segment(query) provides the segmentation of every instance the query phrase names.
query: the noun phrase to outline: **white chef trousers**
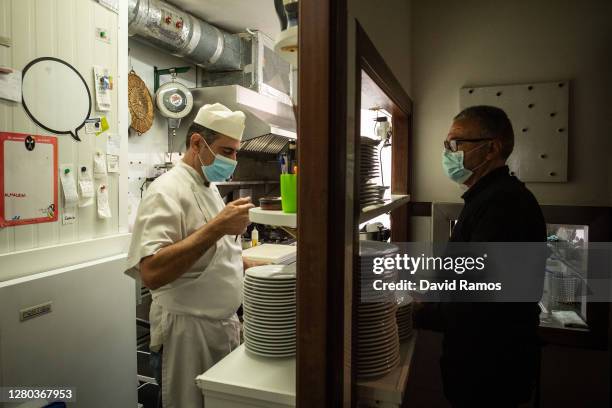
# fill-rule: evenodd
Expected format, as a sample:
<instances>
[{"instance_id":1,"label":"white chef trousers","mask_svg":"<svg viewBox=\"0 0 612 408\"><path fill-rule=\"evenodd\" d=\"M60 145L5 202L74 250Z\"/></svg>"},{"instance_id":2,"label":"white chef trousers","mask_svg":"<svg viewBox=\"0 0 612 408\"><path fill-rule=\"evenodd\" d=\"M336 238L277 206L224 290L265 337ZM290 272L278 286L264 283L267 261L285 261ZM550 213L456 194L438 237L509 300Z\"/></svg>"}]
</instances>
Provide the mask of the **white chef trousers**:
<instances>
[{"instance_id":1,"label":"white chef trousers","mask_svg":"<svg viewBox=\"0 0 612 408\"><path fill-rule=\"evenodd\" d=\"M162 361L162 387L161 392L163 408L204 408L204 401L202 392L196 385L195 378L206 371L240 345L240 323L236 315L226 320L209 320L204 318L187 315L180 315L164 311L161 320L163 344Z\"/></svg>"}]
</instances>

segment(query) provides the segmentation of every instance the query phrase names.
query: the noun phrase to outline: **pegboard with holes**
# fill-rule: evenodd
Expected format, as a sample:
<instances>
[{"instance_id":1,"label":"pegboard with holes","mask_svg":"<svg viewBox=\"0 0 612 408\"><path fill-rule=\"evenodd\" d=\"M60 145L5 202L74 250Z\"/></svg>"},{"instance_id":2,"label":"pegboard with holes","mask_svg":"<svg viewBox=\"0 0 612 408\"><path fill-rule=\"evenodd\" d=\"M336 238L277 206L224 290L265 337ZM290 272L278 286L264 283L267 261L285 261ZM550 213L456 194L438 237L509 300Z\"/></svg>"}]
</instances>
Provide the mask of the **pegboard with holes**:
<instances>
[{"instance_id":1,"label":"pegboard with holes","mask_svg":"<svg viewBox=\"0 0 612 408\"><path fill-rule=\"evenodd\" d=\"M460 110L475 105L488 105L498 107L505 111L513 126L515 138L514 150L508 160L509 169L521 180L527 182L567 182L569 95L569 81L558 81L555 82L478 87L465 87L460 90Z\"/></svg>"}]
</instances>

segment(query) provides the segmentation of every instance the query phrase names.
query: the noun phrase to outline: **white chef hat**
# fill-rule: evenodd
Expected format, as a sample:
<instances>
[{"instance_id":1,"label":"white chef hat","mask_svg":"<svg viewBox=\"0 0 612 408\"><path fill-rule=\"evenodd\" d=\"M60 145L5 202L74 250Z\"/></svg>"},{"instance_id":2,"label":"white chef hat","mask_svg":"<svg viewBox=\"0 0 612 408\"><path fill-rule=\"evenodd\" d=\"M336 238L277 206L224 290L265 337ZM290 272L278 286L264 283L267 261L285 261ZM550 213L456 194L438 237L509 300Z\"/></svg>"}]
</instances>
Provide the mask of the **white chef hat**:
<instances>
[{"instance_id":1,"label":"white chef hat","mask_svg":"<svg viewBox=\"0 0 612 408\"><path fill-rule=\"evenodd\" d=\"M206 104L200 108L194 120L195 123L232 138L240 141L242 138L243 132L245 128L245 114L241 111L233 111L218 102L213 104Z\"/></svg>"}]
</instances>

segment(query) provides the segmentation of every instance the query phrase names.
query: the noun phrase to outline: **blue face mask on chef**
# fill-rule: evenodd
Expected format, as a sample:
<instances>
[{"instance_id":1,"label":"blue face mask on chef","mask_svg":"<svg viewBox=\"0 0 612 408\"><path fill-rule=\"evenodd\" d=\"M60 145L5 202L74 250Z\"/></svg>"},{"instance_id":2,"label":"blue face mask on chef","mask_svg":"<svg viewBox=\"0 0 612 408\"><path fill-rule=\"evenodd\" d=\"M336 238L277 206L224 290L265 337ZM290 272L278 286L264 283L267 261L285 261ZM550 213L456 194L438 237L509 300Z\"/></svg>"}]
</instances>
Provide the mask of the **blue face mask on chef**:
<instances>
[{"instance_id":1,"label":"blue face mask on chef","mask_svg":"<svg viewBox=\"0 0 612 408\"><path fill-rule=\"evenodd\" d=\"M202 171L208 181L213 182L223 182L231 177L237 165L237 161L231 159L219 154L215 154L210 148L208 144L204 141L207 147L214 156L214 160L212 164L208 165L204 165L199 155L198 158L200 161Z\"/></svg>"},{"instance_id":2,"label":"blue face mask on chef","mask_svg":"<svg viewBox=\"0 0 612 408\"><path fill-rule=\"evenodd\" d=\"M471 170L464 167L464 155L479 149L487 145L485 143L465 153L462 150L452 151L446 147L443 151L442 158L442 164L445 174L453 181L457 183L462 184L470 178L475 170L486 164L488 160L486 160Z\"/></svg>"}]
</instances>

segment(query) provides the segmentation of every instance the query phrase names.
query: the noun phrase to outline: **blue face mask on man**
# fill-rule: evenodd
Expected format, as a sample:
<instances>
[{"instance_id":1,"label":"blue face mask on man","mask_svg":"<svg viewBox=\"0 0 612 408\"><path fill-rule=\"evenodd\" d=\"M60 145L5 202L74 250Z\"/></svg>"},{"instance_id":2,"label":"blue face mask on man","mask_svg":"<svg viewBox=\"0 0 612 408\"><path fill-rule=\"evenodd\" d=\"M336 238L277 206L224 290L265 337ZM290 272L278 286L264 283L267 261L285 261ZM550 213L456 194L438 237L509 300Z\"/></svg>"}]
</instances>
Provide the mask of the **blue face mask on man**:
<instances>
[{"instance_id":1,"label":"blue face mask on man","mask_svg":"<svg viewBox=\"0 0 612 408\"><path fill-rule=\"evenodd\" d=\"M443 149L442 164L445 174L453 181L457 183L462 184L470 178L476 170L488 162L488 159L471 170L464 167L464 155L472 152L486 146L486 144L484 144L464 153L461 149L454 152L448 149Z\"/></svg>"},{"instance_id":2,"label":"blue face mask on man","mask_svg":"<svg viewBox=\"0 0 612 408\"><path fill-rule=\"evenodd\" d=\"M231 177L237 165L237 161L231 159L219 154L215 154L204 139L204 142L209 150L214 155L214 160L212 164L208 165L204 165L198 153L197 157L200 161L202 171L208 181L213 182L223 182Z\"/></svg>"}]
</instances>

